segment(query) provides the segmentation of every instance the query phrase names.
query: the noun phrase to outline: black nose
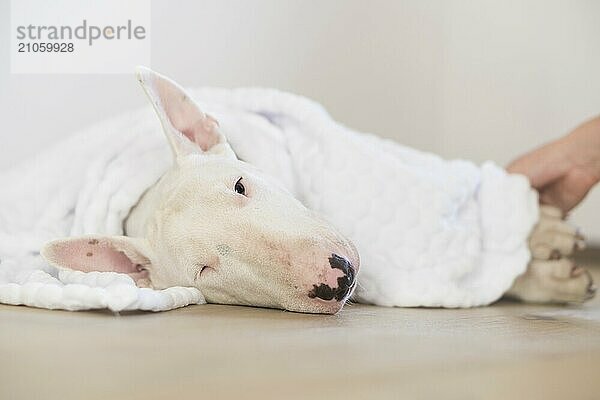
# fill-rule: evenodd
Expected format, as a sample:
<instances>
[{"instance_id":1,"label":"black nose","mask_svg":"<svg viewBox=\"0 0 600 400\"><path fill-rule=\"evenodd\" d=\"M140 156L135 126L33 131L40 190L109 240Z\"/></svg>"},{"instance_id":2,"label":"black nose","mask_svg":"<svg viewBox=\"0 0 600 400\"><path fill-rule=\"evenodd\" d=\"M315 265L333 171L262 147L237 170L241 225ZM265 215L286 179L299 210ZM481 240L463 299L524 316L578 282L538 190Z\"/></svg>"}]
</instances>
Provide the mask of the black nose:
<instances>
[{"instance_id":1,"label":"black nose","mask_svg":"<svg viewBox=\"0 0 600 400\"><path fill-rule=\"evenodd\" d=\"M329 263L332 269L340 269L344 274L343 276L337 278L337 288L332 288L328 285L323 283L319 285L313 285L313 289L309 292L308 296L311 298L319 298L325 300L331 300L335 298L338 301L343 300L353 288L355 281L355 270L351 263L346 259L336 254L332 254L329 258Z\"/></svg>"},{"instance_id":2,"label":"black nose","mask_svg":"<svg viewBox=\"0 0 600 400\"><path fill-rule=\"evenodd\" d=\"M331 268L338 269L342 270L345 276L338 278L338 286L343 285L349 287L354 284L355 276L355 271L352 265L347 259L336 254L332 254L329 261ZM343 283L339 281L343 279Z\"/></svg>"}]
</instances>

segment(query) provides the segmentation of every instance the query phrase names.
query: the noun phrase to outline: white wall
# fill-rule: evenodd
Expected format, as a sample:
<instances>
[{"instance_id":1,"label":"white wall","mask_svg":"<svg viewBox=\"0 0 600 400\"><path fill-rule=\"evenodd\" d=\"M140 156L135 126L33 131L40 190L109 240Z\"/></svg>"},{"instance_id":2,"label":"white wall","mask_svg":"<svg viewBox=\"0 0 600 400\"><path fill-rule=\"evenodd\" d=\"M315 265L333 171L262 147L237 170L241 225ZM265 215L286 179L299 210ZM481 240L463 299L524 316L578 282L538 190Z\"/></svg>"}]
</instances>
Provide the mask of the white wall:
<instances>
[{"instance_id":1,"label":"white wall","mask_svg":"<svg viewBox=\"0 0 600 400\"><path fill-rule=\"evenodd\" d=\"M152 67L169 75L188 86L270 86L305 94L323 103L335 117L350 126L393 138L403 143L450 157L460 157L480 161L491 159L503 164L523 151L562 134L582 120L600 112L600 1L455 1L277 0L152 1ZM0 0L0 113L4 129L0 157L0 169L61 137L98 119L143 103L144 99L132 75L10 75L8 62L9 0ZM600 188L575 213L576 222L600 242Z\"/></svg>"}]
</instances>

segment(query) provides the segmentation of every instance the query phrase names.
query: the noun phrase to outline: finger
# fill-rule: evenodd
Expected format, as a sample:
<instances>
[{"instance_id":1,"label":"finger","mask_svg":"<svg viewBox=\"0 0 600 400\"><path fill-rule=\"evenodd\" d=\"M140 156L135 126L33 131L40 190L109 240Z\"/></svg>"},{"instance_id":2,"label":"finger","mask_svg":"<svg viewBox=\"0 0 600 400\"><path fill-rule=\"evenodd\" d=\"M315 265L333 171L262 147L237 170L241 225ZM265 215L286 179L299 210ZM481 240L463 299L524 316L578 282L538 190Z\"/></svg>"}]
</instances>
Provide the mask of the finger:
<instances>
[{"instance_id":1,"label":"finger","mask_svg":"<svg viewBox=\"0 0 600 400\"><path fill-rule=\"evenodd\" d=\"M574 169L563 177L540 189L540 203L557 206L566 213L572 209L583 200L594 184L594 180L580 170Z\"/></svg>"},{"instance_id":2,"label":"finger","mask_svg":"<svg viewBox=\"0 0 600 400\"><path fill-rule=\"evenodd\" d=\"M568 172L570 164L564 154L563 147L557 141L549 144L524 155L510 163L507 167L507 172L523 174L528 177L532 186L539 189L560 178Z\"/></svg>"},{"instance_id":3,"label":"finger","mask_svg":"<svg viewBox=\"0 0 600 400\"><path fill-rule=\"evenodd\" d=\"M555 206L561 209L565 213L567 213L583 200L585 194L576 196L572 194L567 194L562 192L554 186L551 188L540 193L540 204L547 204Z\"/></svg>"}]
</instances>

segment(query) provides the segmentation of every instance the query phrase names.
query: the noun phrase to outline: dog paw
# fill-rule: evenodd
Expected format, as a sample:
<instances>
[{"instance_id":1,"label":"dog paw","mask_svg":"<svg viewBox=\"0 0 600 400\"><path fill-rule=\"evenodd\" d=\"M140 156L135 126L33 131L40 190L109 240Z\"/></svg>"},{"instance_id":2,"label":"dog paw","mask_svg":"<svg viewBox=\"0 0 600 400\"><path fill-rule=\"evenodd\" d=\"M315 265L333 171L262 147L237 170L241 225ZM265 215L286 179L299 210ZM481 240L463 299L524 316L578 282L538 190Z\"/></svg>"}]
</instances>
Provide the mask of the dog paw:
<instances>
[{"instance_id":1,"label":"dog paw","mask_svg":"<svg viewBox=\"0 0 600 400\"><path fill-rule=\"evenodd\" d=\"M569 256L578 250L582 250L585 246L585 241L577 229L565 221L561 210L553 206L542 205L540 208L540 219L529 238L529 246L533 259L544 260L557 260L565 256Z\"/></svg>"},{"instance_id":2,"label":"dog paw","mask_svg":"<svg viewBox=\"0 0 600 400\"><path fill-rule=\"evenodd\" d=\"M526 273L518 277L506 295L526 302L543 303L581 303L594 297L596 289L591 276L588 271L575 265L571 260L564 258L556 260L533 260L529 265Z\"/></svg>"}]
</instances>

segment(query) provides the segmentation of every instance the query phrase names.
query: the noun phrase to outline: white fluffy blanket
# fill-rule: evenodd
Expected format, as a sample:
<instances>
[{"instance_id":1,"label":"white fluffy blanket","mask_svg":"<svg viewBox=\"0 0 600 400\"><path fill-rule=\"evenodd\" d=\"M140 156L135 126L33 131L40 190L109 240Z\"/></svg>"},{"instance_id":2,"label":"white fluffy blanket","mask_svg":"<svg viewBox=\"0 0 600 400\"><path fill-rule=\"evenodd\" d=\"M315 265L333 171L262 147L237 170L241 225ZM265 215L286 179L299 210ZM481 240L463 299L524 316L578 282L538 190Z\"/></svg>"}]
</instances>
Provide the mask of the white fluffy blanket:
<instances>
[{"instance_id":1,"label":"white fluffy blanket","mask_svg":"<svg viewBox=\"0 0 600 400\"><path fill-rule=\"evenodd\" d=\"M489 162L480 167L465 161L450 161L343 127L331 119L319 105L301 97L266 89L204 89L190 91L202 109L218 118L237 155L280 179L285 186L308 206L322 214L355 242L361 256L361 270L355 300L389 306L423 306L468 307L488 304L498 299L525 269L530 257L526 240L538 217L537 198L524 177L511 175ZM159 291L136 287L128 276L112 273L87 273L57 270L43 262L38 251L46 241L66 236L88 234L123 234L122 224L132 206L171 164L170 153L156 116L149 107L96 125L0 175L0 303L72 310L106 308L115 311L134 309L160 311L205 301L198 289L177 287Z\"/></svg>"}]
</instances>

